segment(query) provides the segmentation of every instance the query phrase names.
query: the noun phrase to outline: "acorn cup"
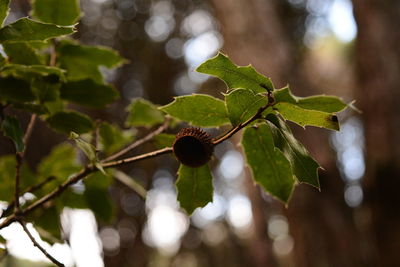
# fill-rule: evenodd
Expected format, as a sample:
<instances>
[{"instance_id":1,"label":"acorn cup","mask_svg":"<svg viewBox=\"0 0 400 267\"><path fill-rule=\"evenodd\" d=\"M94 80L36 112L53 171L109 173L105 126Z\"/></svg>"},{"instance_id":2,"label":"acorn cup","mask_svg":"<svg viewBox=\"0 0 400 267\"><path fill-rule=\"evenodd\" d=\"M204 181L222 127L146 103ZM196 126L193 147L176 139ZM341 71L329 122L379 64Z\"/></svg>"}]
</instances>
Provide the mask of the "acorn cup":
<instances>
[{"instance_id":1,"label":"acorn cup","mask_svg":"<svg viewBox=\"0 0 400 267\"><path fill-rule=\"evenodd\" d=\"M179 131L173 144L173 151L177 159L183 164L187 166L195 168L203 165L207 163L211 158L213 151L213 146L212 139L210 135L199 128L184 128Z\"/></svg>"}]
</instances>

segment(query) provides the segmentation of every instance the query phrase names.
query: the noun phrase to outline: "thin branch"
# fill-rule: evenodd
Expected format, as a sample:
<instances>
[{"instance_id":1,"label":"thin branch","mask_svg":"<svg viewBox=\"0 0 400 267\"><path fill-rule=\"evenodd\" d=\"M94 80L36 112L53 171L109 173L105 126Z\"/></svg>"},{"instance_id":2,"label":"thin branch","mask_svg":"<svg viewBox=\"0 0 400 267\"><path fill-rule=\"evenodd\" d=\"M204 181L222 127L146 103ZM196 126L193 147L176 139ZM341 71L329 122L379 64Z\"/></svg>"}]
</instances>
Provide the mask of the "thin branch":
<instances>
[{"instance_id":1,"label":"thin branch","mask_svg":"<svg viewBox=\"0 0 400 267\"><path fill-rule=\"evenodd\" d=\"M50 193L44 196L40 199L33 203L25 209L21 210L18 215L23 216L30 213L47 202L55 198L65 191L68 187L74 184L83 179L88 175L98 170L92 165L87 165L87 166L60 185ZM172 152L172 147L168 147L143 154L128 158L116 161L101 164L103 168L109 168L116 167L142 160L155 157L163 154L167 154ZM4 220L0 225L0 229L4 228L8 226L17 220L17 216L14 212Z\"/></svg>"},{"instance_id":2,"label":"thin branch","mask_svg":"<svg viewBox=\"0 0 400 267\"><path fill-rule=\"evenodd\" d=\"M65 265L57 260L52 256L37 242L28 229L25 223L25 222L20 219L18 221L22 227L23 229L30 239L35 247L36 247L52 262L56 265L61 267L65 267Z\"/></svg>"},{"instance_id":3,"label":"thin branch","mask_svg":"<svg viewBox=\"0 0 400 267\"><path fill-rule=\"evenodd\" d=\"M27 145L31 136L34 126L36 122L37 116L36 114L32 114L30 120L29 124L28 125L23 139L25 146Z\"/></svg>"},{"instance_id":4,"label":"thin branch","mask_svg":"<svg viewBox=\"0 0 400 267\"><path fill-rule=\"evenodd\" d=\"M16 170L15 181L14 198L15 208L15 212L19 212L20 210L20 204L19 200L20 192L20 179L21 169L23 157L23 152L17 152L16 155Z\"/></svg>"},{"instance_id":5,"label":"thin branch","mask_svg":"<svg viewBox=\"0 0 400 267\"><path fill-rule=\"evenodd\" d=\"M272 101L270 100L267 104L259 109L255 115L254 115L246 121L237 125L227 132L220 137L213 140L213 144L214 146L219 144L233 136L236 133L243 128L248 125L252 122L260 118L262 114L266 109L274 104L274 103L273 99Z\"/></svg>"},{"instance_id":6,"label":"thin branch","mask_svg":"<svg viewBox=\"0 0 400 267\"><path fill-rule=\"evenodd\" d=\"M102 160L101 162L108 162L116 159L125 154L129 152L135 148L150 140L155 136L161 133L166 129L167 129L171 120L171 118L167 117L162 125L142 138L136 141L130 145L116 153Z\"/></svg>"},{"instance_id":7,"label":"thin branch","mask_svg":"<svg viewBox=\"0 0 400 267\"><path fill-rule=\"evenodd\" d=\"M58 196L63 192L70 186L83 179L88 175L98 170L92 165L87 165L80 171L67 180L56 189L30 205L26 209L22 210L17 214L15 212L4 220L0 225L0 229L8 226L13 222L17 221L18 215L21 216L25 215L31 212L42 205ZM104 162L100 164L104 168L111 168L120 166L134 162L146 159L155 157L163 154L167 154L173 152L173 150L170 146L165 148L143 154L132 157L110 162ZM255 115L254 115L249 119L247 121L236 126L227 132L222 136L213 140L213 144L217 145L221 143L231 137L240 130L254 121L261 118L263 112L269 107L274 106L274 100L269 92L268 97L268 102L265 106L260 108ZM156 135L153 131L147 136L151 135L151 137L147 137L142 138L142 143L150 139Z\"/></svg>"},{"instance_id":8,"label":"thin branch","mask_svg":"<svg viewBox=\"0 0 400 267\"><path fill-rule=\"evenodd\" d=\"M23 195L26 193L33 193L38 190L40 189L48 183L56 179L56 177L54 176L50 176L38 184L29 187L22 192L21 195ZM0 218L3 218L3 214L7 214L8 213L13 209L15 205L15 201L13 200L7 207L3 212Z\"/></svg>"}]
</instances>

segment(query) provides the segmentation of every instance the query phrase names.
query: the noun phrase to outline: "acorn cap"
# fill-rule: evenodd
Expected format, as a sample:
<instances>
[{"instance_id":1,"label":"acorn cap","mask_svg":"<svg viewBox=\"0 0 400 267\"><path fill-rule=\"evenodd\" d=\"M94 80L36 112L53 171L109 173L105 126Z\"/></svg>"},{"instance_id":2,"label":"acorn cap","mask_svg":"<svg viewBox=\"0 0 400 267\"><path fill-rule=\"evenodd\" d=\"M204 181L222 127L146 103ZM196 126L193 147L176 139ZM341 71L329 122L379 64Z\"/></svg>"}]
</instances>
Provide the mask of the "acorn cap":
<instances>
[{"instance_id":1,"label":"acorn cap","mask_svg":"<svg viewBox=\"0 0 400 267\"><path fill-rule=\"evenodd\" d=\"M207 163L211 158L213 151L213 144L210 135L199 128L183 128L176 136L173 146L173 151L177 159L183 164L187 166L196 168L201 166Z\"/></svg>"}]
</instances>

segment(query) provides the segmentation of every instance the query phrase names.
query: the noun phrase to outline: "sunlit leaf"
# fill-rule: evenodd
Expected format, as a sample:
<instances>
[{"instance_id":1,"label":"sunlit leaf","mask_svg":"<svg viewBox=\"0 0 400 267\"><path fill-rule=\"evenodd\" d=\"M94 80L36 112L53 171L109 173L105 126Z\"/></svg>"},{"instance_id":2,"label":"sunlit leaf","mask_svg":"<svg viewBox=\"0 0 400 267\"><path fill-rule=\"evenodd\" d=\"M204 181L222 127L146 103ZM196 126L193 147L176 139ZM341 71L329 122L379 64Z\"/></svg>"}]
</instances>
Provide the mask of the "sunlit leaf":
<instances>
[{"instance_id":1,"label":"sunlit leaf","mask_svg":"<svg viewBox=\"0 0 400 267\"><path fill-rule=\"evenodd\" d=\"M283 202L287 203L293 190L295 182L289 160L285 156L278 148L275 148L272 134L268 124L260 124L255 127L246 127L241 141L246 157L248 166L249 166L252 172L253 179L272 195Z\"/></svg>"},{"instance_id":2,"label":"sunlit leaf","mask_svg":"<svg viewBox=\"0 0 400 267\"><path fill-rule=\"evenodd\" d=\"M212 177L210 169L208 163L198 168L193 168L186 166L182 164L178 171L178 178L176 182L177 189L178 193L178 200L182 208L184 208L189 215L192 214L195 209L199 207L203 207L212 201L213 192Z\"/></svg>"},{"instance_id":3,"label":"sunlit leaf","mask_svg":"<svg viewBox=\"0 0 400 267\"><path fill-rule=\"evenodd\" d=\"M348 105L339 98L334 96L324 95L316 95L308 97L298 97L293 95L288 87L286 87L281 89L274 91L275 102L285 102L295 104L300 107L304 109L315 110L324 112L333 113L341 111L347 107Z\"/></svg>"},{"instance_id":4,"label":"sunlit leaf","mask_svg":"<svg viewBox=\"0 0 400 267\"><path fill-rule=\"evenodd\" d=\"M325 112L319 111L314 110L304 109L294 104L283 102L281 102L274 105L274 109L278 111L284 118L302 126L308 126L306 125L320 127L335 130L339 130L339 125L337 116L333 114Z\"/></svg>"},{"instance_id":5,"label":"sunlit leaf","mask_svg":"<svg viewBox=\"0 0 400 267\"><path fill-rule=\"evenodd\" d=\"M266 105L268 101L266 96L259 94L254 94L252 91L243 89L237 89L225 95L225 100L227 109L231 123L235 126L247 120L257 113L260 108Z\"/></svg>"},{"instance_id":6,"label":"sunlit leaf","mask_svg":"<svg viewBox=\"0 0 400 267\"><path fill-rule=\"evenodd\" d=\"M218 99L208 95L196 94L192 95L175 97L173 102L165 106L160 107L160 111L161 110L176 118L190 123L195 126L206 127L217 127L225 124L229 124L229 118L226 109L224 101Z\"/></svg>"},{"instance_id":7,"label":"sunlit leaf","mask_svg":"<svg viewBox=\"0 0 400 267\"><path fill-rule=\"evenodd\" d=\"M0 43L9 42L34 41L41 41L74 33L74 30L72 26L60 26L52 24L43 23L26 18L22 18L0 29Z\"/></svg>"},{"instance_id":8,"label":"sunlit leaf","mask_svg":"<svg viewBox=\"0 0 400 267\"><path fill-rule=\"evenodd\" d=\"M250 65L248 66L238 66L233 63L229 58L221 53L218 53L218 55L214 57L201 64L196 70L196 71L218 77L226 83L229 89L235 89L242 88L250 90L256 93L260 93L273 90L273 85L270 79L259 73Z\"/></svg>"},{"instance_id":9,"label":"sunlit leaf","mask_svg":"<svg viewBox=\"0 0 400 267\"><path fill-rule=\"evenodd\" d=\"M59 25L71 25L77 22L80 16L80 9L78 0L34 0L32 4L32 15L43 22L52 23Z\"/></svg>"},{"instance_id":10,"label":"sunlit leaf","mask_svg":"<svg viewBox=\"0 0 400 267\"><path fill-rule=\"evenodd\" d=\"M7 16L9 12L9 6L10 0L0 0L0 26L2 26L4 21Z\"/></svg>"}]
</instances>

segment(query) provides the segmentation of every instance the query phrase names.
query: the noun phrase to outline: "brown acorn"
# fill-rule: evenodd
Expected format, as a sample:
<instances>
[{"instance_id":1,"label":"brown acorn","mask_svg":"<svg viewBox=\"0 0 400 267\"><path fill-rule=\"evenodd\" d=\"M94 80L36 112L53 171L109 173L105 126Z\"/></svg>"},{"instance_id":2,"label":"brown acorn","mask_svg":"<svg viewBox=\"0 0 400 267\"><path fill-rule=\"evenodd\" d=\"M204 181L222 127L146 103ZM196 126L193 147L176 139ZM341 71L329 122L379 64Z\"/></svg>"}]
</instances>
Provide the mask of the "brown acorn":
<instances>
[{"instance_id":1,"label":"brown acorn","mask_svg":"<svg viewBox=\"0 0 400 267\"><path fill-rule=\"evenodd\" d=\"M183 128L176 136L173 146L173 151L177 159L183 164L187 166L195 168L203 165L207 163L211 158L213 151L213 144L210 135L199 128Z\"/></svg>"}]
</instances>

